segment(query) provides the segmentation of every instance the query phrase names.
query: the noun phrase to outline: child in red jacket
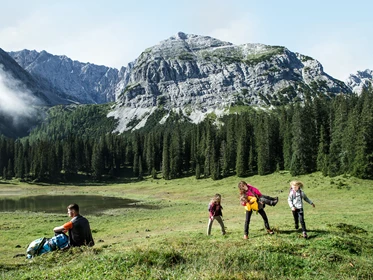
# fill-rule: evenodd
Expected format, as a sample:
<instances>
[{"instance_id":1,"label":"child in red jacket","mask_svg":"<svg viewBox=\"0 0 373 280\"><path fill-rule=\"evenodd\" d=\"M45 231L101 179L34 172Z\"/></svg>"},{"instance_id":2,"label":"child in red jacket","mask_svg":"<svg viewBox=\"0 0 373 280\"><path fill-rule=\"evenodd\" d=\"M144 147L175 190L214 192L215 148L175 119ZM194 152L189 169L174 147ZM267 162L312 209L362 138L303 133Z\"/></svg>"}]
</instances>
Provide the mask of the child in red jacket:
<instances>
[{"instance_id":1,"label":"child in red jacket","mask_svg":"<svg viewBox=\"0 0 373 280\"><path fill-rule=\"evenodd\" d=\"M262 195L260 191L256 188L250 185L243 181L241 181L238 185L239 190L241 195L240 200L242 206L245 206L246 212L246 216L244 228L244 239L248 239L249 227L251 217L253 210L258 211L264 221L264 225L266 229L269 234L274 234L273 230L270 227L269 223L268 218L264 210L264 205L267 204L273 206L277 204L279 198L270 198L272 197ZM255 202L257 202L257 209L254 209L254 201L249 201L248 197L256 198ZM249 208L248 204L251 204Z\"/></svg>"},{"instance_id":2,"label":"child in red jacket","mask_svg":"<svg viewBox=\"0 0 373 280\"><path fill-rule=\"evenodd\" d=\"M208 211L209 209L209 218L207 230L207 235L211 235L211 231L212 225L214 220L217 220L221 227L221 233L223 236L226 232L225 233L225 228L222 217L222 211L223 207L221 205L221 195L219 194L215 194L215 195L211 200L209 204Z\"/></svg>"}]
</instances>

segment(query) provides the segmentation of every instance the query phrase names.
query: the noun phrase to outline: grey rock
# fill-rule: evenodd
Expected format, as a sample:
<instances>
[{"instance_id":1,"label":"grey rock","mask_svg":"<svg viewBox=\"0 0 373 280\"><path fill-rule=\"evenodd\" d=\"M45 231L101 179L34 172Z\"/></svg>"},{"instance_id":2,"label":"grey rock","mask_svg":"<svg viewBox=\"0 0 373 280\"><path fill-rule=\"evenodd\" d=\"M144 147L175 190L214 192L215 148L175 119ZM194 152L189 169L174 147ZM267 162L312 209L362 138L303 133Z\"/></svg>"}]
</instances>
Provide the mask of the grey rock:
<instances>
[{"instance_id":1,"label":"grey rock","mask_svg":"<svg viewBox=\"0 0 373 280\"><path fill-rule=\"evenodd\" d=\"M355 74L352 74L346 79L345 84L355 93L359 95L360 95L363 89L369 87L369 85L373 85L373 71L368 69L364 70L366 71L359 71Z\"/></svg>"},{"instance_id":2,"label":"grey rock","mask_svg":"<svg viewBox=\"0 0 373 280\"><path fill-rule=\"evenodd\" d=\"M292 102L296 100L304 100L306 94L312 94L321 93L327 96L333 96L340 93L347 94L352 92L344 83L330 76L324 72L321 64L315 59L290 51L284 47L259 44L245 44L237 46L211 37L187 34L179 33L142 52L126 74L126 81L123 81L122 92L117 95L116 105L109 114L119 120L118 132L139 128L145 124L148 117L158 108L177 111L193 122L202 121L206 115L213 112L218 115L226 114L231 106L237 104L255 106L269 106ZM128 126L134 118L142 121L135 126Z\"/></svg>"},{"instance_id":3,"label":"grey rock","mask_svg":"<svg viewBox=\"0 0 373 280\"><path fill-rule=\"evenodd\" d=\"M82 63L78 61L74 61L65 56L61 56L53 55L45 51L41 52L26 50L15 52L9 52L9 55L22 67L34 77L41 81L46 81L53 86L52 91L57 91L72 95L74 100L78 103L87 104L99 104L115 101L115 89L120 80L118 75L119 73L118 69L87 63Z\"/></svg>"}]
</instances>

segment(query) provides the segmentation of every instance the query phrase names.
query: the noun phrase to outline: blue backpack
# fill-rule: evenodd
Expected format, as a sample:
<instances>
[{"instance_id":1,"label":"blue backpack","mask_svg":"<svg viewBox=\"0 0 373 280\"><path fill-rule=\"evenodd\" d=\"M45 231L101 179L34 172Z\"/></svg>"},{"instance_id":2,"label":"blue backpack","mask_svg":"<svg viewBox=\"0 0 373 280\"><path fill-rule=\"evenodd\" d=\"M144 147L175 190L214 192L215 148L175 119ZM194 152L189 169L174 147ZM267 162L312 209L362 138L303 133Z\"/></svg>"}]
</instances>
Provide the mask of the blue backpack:
<instances>
[{"instance_id":1,"label":"blue backpack","mask_svg":"<svg viewBox=\"0 0 373 280\"><path fill-rule=\"evenodd\" d=\"M68 236L62 233L58 235L51 238L44 238L46 237L39 238L31 242L28 247L26 251L27 254L27 258L30 259L36 256L52 251L59 249L64 249L69 247L68 238Z\"/></svg>"}]
</instances>

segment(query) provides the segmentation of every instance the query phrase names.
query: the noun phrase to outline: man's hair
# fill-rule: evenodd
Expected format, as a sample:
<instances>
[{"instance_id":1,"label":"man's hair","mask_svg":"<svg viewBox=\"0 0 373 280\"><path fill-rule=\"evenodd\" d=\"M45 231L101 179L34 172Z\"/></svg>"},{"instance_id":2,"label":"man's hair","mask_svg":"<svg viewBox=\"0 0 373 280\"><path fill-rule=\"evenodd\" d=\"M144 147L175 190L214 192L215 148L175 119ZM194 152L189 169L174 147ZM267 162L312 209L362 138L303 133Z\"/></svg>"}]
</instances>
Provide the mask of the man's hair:
<instances>
[{"instance_id":1,"label":"man's hair","mask_svg":"<svg viewBox=\"0 0 373 280\"><path fill-rule=\"evenodd\" d=\"M75 204L70 204L67 208L67 209L71 210L75 210L78 214L79 212L79 208L78 204L73 203Z\"/></svg>"}]
</instances>

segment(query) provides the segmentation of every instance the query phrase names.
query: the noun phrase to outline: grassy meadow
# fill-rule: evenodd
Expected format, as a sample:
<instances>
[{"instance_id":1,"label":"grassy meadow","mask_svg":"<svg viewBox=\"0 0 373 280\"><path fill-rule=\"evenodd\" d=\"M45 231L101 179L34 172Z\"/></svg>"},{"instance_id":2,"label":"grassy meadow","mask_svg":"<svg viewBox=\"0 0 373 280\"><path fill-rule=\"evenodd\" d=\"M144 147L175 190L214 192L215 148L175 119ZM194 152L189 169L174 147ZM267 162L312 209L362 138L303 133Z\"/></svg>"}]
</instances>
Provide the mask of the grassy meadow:
<instances>
[{"instance_id":1,"label":"grassy meadow","mask_svg":"<svg viewBox=\"0 0 373 280\"><path fill-rule=\"evenodd\" d=\"M25 258L26 249L30 242L40 237L53 237L52 228L68 221L65 207L61 207L61 214L26 212L0 212L0 279L373 279L373 182L346 176L330 178L317 173L294 178L286 171L265 176L254 176L246 178L231 177L216 181L205 179L197 180L193 177L168 181L148 179L140 182L78 185L32 185L16 182L0 182L0 198L11 196L21 197L47 194L51 195L76 194L111 196L140 200L136 207L102 211L96 215L85 215L83 208L80 213L89 219L96 244L93 248L75 248L65 251L54 251L29 260ZM260 215L252 214L248 241L243 239L243 229L245 218L244 208L240 206L237 184L242 179L258 188L263 194L279 197L279 203L274 207L266 206L265 210L275 234L267 235ZM294 229L291 211L287 203L289 181L299 179L305 184L304 191L315 204L315 209L308 204L304 206L306 223L310 239L301 238L301 232ZM206 235L208 216L207 206L211 198L216 192L222 195L223 216L227 234L221 236L219 224L214 222L211 236Z\"/></svg>"}]
</instances>

